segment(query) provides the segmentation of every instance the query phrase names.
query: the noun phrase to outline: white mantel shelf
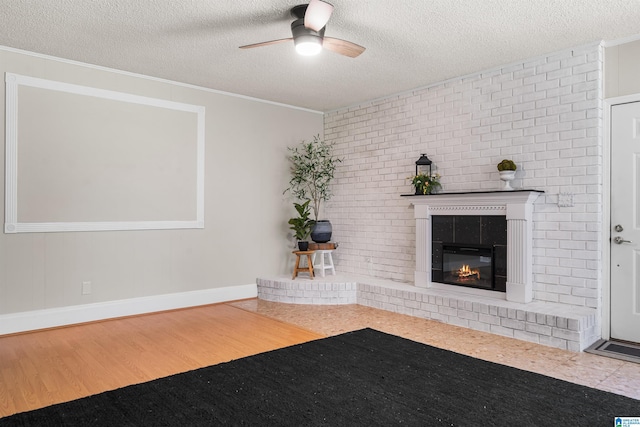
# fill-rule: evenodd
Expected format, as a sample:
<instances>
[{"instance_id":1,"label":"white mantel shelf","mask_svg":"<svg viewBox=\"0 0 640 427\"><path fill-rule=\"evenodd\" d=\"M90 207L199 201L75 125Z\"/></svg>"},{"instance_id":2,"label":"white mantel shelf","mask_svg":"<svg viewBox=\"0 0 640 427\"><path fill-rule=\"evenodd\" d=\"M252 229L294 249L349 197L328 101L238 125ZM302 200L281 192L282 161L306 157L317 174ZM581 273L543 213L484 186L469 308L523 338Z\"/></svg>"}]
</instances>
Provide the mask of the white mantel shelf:
<instances>
[{"instance_id":1,"label":"white mantel shelf","mask_svg":"<svg viewBox=\"0 0 640 427\"><path fill-rule=\"evenodd\" d=\"M415 286L426 288L434 286L431 280L432 258L432 238L431 215L506 215L507 225L507 269L506 300L528 304L533 299L532 266L533 253L532 230L533 203L544 191L534 190L515 190L513 191L496 191L453 193L441 193L429 195L406 195L414 206L414 216L416 220L416 257Z\"/></svg>"},{"instance_id":2,"label":"white mantel shelf","mask_svg":"<svg viewBox=\"0 0 640 427\"><path fill-rule=\"evenodd\" d=\"M490 203L502 204L508 201L512 203L524 202L530 198L536 199L539 195L545 192L541 190L523 189L522 190L502 191L488 191L438 193L425 195L407 194L400 195L403 197L410 197L413 205L414 199L423 200L429 200L429 203L435 206L444 204L455 205L467 205L471 204L476 205ZM425 202L416 202L422 204Z\"/></svg>"}]
</instances>

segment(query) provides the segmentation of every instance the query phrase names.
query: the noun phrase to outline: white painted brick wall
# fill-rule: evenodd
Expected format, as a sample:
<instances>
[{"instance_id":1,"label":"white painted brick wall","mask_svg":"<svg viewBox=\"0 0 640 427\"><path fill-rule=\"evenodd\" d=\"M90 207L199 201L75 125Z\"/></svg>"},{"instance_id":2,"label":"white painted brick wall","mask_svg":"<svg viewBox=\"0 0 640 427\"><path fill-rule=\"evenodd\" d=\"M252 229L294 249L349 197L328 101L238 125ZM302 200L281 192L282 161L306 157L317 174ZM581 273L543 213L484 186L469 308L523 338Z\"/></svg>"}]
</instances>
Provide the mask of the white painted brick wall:
<instances>
[{"instance_id":1,"label":"white painted brick wall","mask_svg":"<svg viewBox=\"0 0 640 427\"><path fill-rule=\"evenodd\" d=\"M344 159L337 172L333 199L327 203L325 214L333 225L333 239L341 244L334 257L340 271L412 283L415 266L415 224L409 198L399 197L414 192L406 178L414 173L416 160L425 152L433 162L446 192L502 189L495 165L504 158L511 158L519 166L513 186L546 191L534 205L534 299L597 308L601 305L602 153L602 108L601 104L602 52L597 44L513 64L340 110L325 114L325 139L335 144L335 153ZM558 193L573 193L574 207L558 207ZM494 325L497 332L504 326Z\"/></svg>"}]
</instances>

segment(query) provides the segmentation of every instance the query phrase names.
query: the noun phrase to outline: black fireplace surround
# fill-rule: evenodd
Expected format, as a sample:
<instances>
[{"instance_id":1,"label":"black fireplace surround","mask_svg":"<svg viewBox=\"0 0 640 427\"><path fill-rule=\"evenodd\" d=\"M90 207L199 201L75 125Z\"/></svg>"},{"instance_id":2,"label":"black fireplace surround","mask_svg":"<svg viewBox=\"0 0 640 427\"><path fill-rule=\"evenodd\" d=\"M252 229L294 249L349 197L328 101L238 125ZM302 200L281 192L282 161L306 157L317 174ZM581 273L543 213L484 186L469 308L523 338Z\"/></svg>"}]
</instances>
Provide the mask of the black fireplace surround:
<instances>
[{"instance_id":1,"label":"black fireplace surround","mask_svg":"<svg viewBox=\"0 0 640 427\"><path fill-rule=\"evenodd\" d=\"M495 291L506 292L507 262L507 222L505 216L445 215L432 216L432 281L436 282Z\"/></svg>"}]
</instances>

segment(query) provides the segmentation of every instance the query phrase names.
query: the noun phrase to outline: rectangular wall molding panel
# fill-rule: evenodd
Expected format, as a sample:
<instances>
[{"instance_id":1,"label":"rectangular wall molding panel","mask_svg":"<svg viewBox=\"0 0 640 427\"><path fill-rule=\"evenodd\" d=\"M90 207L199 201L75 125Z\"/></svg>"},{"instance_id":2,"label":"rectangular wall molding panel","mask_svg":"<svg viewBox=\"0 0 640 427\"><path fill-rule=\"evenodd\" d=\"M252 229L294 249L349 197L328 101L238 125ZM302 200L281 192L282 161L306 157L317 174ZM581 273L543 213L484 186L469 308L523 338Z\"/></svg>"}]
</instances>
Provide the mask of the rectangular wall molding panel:
<instances>
[{"instance_id":1,"label":"rectangular wall molding panel","mask_svg":"<svg viewBox=\"0 0 640 427\"><path fill-rule=\"evenodd\" d=\"M204 177L205 107L32 77L6 73L6 126L5 233L124 230L204 228Z\"/></svg>"}]
</instances>

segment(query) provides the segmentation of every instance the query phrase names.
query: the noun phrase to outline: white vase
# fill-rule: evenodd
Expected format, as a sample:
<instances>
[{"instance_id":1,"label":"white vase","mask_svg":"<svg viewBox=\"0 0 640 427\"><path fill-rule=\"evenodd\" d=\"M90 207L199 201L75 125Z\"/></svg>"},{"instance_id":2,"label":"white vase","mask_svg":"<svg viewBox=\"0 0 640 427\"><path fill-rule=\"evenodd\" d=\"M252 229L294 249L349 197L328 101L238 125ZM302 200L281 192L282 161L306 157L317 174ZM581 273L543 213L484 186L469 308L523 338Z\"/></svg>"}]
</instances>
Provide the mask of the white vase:
<instances>
[{"instance_id":1,"label":"white vase","mask_svg":"<svg viewBox=\"0 0 640 427\"><path fill-rule=\"evenodd\" d=\"M501 180L505 182L504 186L503 191L509 191L513 190L513 189L510 184L510 180L511 182L515 177L515 175L516 171L510 170L505 170L503 171L499 171L500 177Z\"/></svg>"}]
</instances>

